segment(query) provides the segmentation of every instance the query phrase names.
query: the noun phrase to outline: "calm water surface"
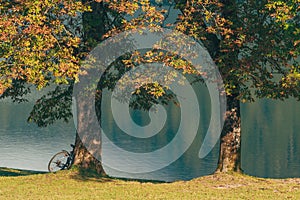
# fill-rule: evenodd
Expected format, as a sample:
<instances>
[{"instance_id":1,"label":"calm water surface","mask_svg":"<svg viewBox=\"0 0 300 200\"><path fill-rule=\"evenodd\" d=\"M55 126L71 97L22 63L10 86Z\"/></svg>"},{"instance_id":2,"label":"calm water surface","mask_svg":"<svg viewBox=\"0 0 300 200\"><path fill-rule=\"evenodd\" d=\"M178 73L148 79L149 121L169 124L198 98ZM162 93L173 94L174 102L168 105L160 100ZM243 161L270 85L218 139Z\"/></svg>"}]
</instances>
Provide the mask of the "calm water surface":
<instances>
[{"instance_id":1,"label":"calm water surface","mask_svg":"<svg viewBox=\"0 0 300 200\"><path fill-rule=\"evenodd\" d=\"M32 108L33 104L30 103L22 104L5 103L1 102L0 105L0 158L0 167L6 167L35 170L47 171L47 165L49 160L53 154L62 149L70 150L68 144L73 143L75 137L74 133L75 129L73 124L67 124L60 122L45 128L40 128L33 124L28 124L26 120Z\"/></svg>"},{"instance_id":2,"label":"calm water surface","mask_svg":"<svg viewBox=\"0 0 300 200\"><path fill-rule=\"evenodd\" d=\"M242 168L249 174L262 177L273 177L277 178L284 177L300 177L300 103L294 99L290 99L284 102L269 100L260 100L253 104L243 104L242 121L243 134L242 141L242 153L243 157L242 162Z\"/></svg>"},{"instance_id":3,"label":"calm water surface","mask_svg":"<svg viewBox=\"0 0 300 200\"><path fill-rule=\"evenodd\" d=\"M261 100L253 104L242 104L242 128L243 132L242 141L242 167L246 173L256 176L277 178L282 177L300 177L300 124L299 122L300 106L299 102L292 100L285 102L265 100ZM58 122L53 125L46 128L40 128L33 124L27 124L26 119L32 107L33 103L19 104L15 104L7 102L0 102L0 167L6 167L45 171L47 171L47 163L53 154L62 149L70 150L69 144L74 143L75 135L75 129L73 123L66 124L62 122ZM164 169L152 173L142 174L129 174L116 171L107 167L105 169L111 176L151 179L170 181L177 180L187 180L196 177L213 173L216 167L218 155L218 143L209 155L202 160L198 158L198 152L206 132L210 117L210 100L205 91L198 95L200 103L200 109L201 115L198 133L193 143L187 151L176 161ZM135 140L123 134L118 128L109 114L105 115L105 124L103 128L110 131L109 138L117 144L117 145L130 151L139 152L151 151L167 144L174 136L173 134L178 127L179 120L178 117L178 107L172 106L167 107L169 117L167 122L168 126L164 127L164 133L159 134L150 140ZM143 125L149 120L146 113L141 112L131 112L136 123ZM103 156L109 157L109 150L108 148ZM169 154L176 152L176 149ZM156 162L160 162L158 158Z\"/></svg>"}]
</instances>

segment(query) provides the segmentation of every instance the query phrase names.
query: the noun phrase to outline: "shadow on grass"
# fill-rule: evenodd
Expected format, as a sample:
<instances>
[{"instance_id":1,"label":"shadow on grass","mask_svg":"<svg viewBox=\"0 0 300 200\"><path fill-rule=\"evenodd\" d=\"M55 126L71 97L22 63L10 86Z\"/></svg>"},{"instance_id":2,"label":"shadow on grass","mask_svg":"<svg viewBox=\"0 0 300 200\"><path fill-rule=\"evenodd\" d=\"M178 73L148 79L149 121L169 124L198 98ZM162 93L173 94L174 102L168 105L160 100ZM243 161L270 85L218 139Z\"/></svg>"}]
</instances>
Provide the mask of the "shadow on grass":
<instances>
[{"instance_id":1,"label":"shadow on grass","mask_svg":"<svg viewBox=\"0 0 300 200\"><path fill-rule=\"evenodd\" d=\"M36 174L42 174L47 172L34 171L28 170L21 170L17 169L5 168L0 167L0 176L24 176Z\"/></svg>"},{"instance_id":2,"label":"shadow on grass","mask_svg":"<svg viewBox=\"0 0 300 200\"><path fill-rule=\"evenodd\" d=\"M73 179L80 181L85 181L106 182L118 182L118 181L146 183L154 183L152 184L166 183L165 181L149 180L141 179L121 178L115 177L111 177L107 175L99 175L95 170L79 168L74 166L69 170L65 170L57 172L55 173L62 173L63 176L67 175L68 176ZM14 169L2 167L0 167L0 176L8 177L17 176L25 176L37 174L47 174L48 172L35 171L29 170Z\"/></svg>"},{"instance_id":3,"label":"shadow on grass","mask_svg":"<svg viewBox=\"0 0 300 200\"><path fill-rule=\"evenodd\" d=\"M84 181L90 181L103 182L107 182L122 181L126 181L144 183L168 183L164 181L153 180L139 179L124 178L114 177L113 177L106 175L101 175L97 173L97 172L93 170L74 167L71 170L77 173L72 173L72 178L77 180Z\"/></svg>"}]
</instances>

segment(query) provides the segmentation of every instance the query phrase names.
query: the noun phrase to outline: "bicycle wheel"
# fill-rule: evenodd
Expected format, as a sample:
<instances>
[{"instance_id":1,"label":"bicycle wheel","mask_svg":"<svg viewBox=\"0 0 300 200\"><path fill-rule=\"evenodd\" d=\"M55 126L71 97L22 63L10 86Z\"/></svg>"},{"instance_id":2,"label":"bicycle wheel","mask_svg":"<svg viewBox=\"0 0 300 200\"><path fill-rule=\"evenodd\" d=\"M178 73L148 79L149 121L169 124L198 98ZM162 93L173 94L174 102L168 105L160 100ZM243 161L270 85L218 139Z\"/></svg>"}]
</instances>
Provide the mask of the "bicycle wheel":
<instances>
[{"instance_id":1,"label":"bicycle wheel","mask_svg":"<svg viewBox=\"0 0 300 200\"><path fill-rule=\"evenodd\" d=\"M64 150L54 155L49 162L48 167L49 172L55 172L61 170L62 170L69 167L68 164L68 159L70 155L67 151Z\"/></svg>"}]
</instances>

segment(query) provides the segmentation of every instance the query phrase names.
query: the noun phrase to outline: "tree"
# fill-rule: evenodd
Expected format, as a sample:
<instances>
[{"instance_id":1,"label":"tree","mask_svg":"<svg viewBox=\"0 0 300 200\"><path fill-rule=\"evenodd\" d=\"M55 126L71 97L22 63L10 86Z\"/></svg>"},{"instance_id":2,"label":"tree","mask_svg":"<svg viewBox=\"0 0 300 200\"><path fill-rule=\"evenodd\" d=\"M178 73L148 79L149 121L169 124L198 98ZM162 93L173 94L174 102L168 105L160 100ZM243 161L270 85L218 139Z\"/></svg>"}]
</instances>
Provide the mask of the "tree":
<instances>
[{"instance_id":1,"label":"tree","mask_svg":"<svg viewBox=\"0 0 300 200\"><path fill-rule=\"evenodd\" d=\"M146 26L159 27L163 26L168 13L153 6L153 2L147 0L137 1L113 1L107 0L91 2L57 1L44 3L27 0L22 1L1 1L1 9L0 32L2 41L0 45L0 57L5 58L1 61L0 76L0 94L4 97L10 97L18 101L23 101L22 96L30 91L28 83L34 84L39 90L53 82L58 84L55 90L40 99L31 114L30 119L41 125L49 124L58 119L68 119L71 115L70 106L72 89L72 85L77 79L80 72L80 62L92 48L104 39L125 30ZM170 26L202 42L217 65L224 81L227 99L227 110L225 118L225 123L220 140L220 153L217 171L241 171L240 163L241 157L241 130L240 101L254 101L254 97L284 99L290 97L300 98L299 91L300 70L299 65L299 14L299 0L291 0L283 2L278 0L246 1L212 0L175 0L174 4L181 12L176 23ZM101 88L110 86L104 84L108 82L113 85L117 78L130 68L134 62L146 62L159 61L168 62L169 58L175 58L179 61L172 66L187 73L194 73L193 68L186 62L172 54L150 50L151 54L137 52L122 59L114 64L120 72L118 76L112 76L107 72L107 81L100 82L99 95L101 101ZM174 97L166 92L160 85L152 85L139 91L142 98L131 106L142 108L150 107L141 100L145 98L150 99L150 104L157 104L157 98L161 97L163 102L170 102ZM86 167L94 166L99 173L104 173L100 162L96 161L84 148L77 136L76 143L76 164ZM64 24L63 20L75 18L79 12L83 12L83 27ZM73 31L75 26L80 33L80 37ZM79 105L77 109L84 109L86 105ZM131 20L125 20L128 15L132 16Z\"/></svg>"},{"instance_id":2,"label":"tree","mask_svg":"<svg viewBox=\"0 0 300 200\"><path fill-rule=\"evenodd\" d=\"M80 72L80 61L85 58L88 52L104 39L104 35L114 28L121 27L124 29L130 25L126 25L122 22L124 15L130 15L134 14L141 3L144 11L150 8L149 1L134 1L130 2L124 1L65 1L39 2L30 0L14 1L8 1L2 0L0 6L1 9L0 14L1 19L0 26L1 41L0 48L1 65L0 74L0 92L1 98L10 98L14 101L21 102L26 100L26 94L30 93L33 87L40 89L52 86L56 83L56 87L38 100L29 116L28 120L36 123L40 126L47 126L57 120L62 119L67 122L72 115L71 109L72 91L74 82L78 81L78 75ZM76 133L74 164L84 168L91 168L96 170L100 174L105 174L100 161L94 158L82 143L81 139ZM140 22L149 20L149 18L156 18L155 11L150 9L150 12L144 13L145 18L141 17ZM79 119L78 128L86 126L84 119ZM85 109L87 105L79 104L77 110ZM101 150L97 149L98 153L101 154Z\"/></svg>"},{"instance_id":3,"label":"tree","mask_svg":"<svg viewBox=\"0 0 300 200\"><path fill-rule=\"evenodd\" d=\"M220 140L220 153L217 171L241 171L241 128L240 101L254 101L254 97L263 98L263 97L279 99L282 100L291 96L299 99L299 21L299 1L237 1L232 1L223 0L219 1L175 1L182 12L181 19L177 26L180 30L201 40L207 48L220 70L226 87L227 105L227 109L223 131Z\"/></svg>"}]
</instances>

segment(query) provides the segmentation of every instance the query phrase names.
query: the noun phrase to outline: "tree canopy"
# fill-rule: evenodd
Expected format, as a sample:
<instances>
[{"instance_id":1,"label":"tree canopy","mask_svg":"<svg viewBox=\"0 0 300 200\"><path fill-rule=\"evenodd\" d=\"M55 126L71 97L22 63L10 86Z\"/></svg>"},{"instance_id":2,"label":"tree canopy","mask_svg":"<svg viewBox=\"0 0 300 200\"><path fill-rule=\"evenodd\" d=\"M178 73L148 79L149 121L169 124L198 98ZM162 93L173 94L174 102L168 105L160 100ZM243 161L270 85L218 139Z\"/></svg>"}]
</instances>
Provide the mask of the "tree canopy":
<instances>
[{"instance_id":1,"label":"tree canopy","mask_svg":"<svg viewBox=\"0 0 300 200\"><path fill-rule=\"evenodd\" d=\"M278 0L250 1L222 1L218 0L208 1L199 0L185 1L176 0L173 5L181 11L175 24L167 24L168 27L178 30L201 41L209 51L223 75L226 85L227 94L239 91L239 99L252 100L251 88L255 88L255 95L259 97L284 98L291 96L299 97L299 46L299 0L292 0L283 2ZM0 81L0 92L2 93L8 88L19 88L16 93L21 93L20 88L20 82L35 84L39 90L51 82L69 84L71 80L77 80L80 67L80 60L84 57L81 46L87 46L87 41L93 46L105 38L124 30L147 26L163 26L168 10L157 9L157 4L147 0L141 1L95 1L103 6L103 16L107 22L102 26L107 26L101 38L91 37L85 41L81 39L87 29L82 30L81 12L91 12L90 2L70 1L52 1L40 2L28 0L16 1L9 1L1 0L1 20L0 28L1 38L0 55L1 59ZM125 15L133 17L129 20L124 19ZM17 87L12 86L17 83Z\"/></svg>"}]
</instances>

